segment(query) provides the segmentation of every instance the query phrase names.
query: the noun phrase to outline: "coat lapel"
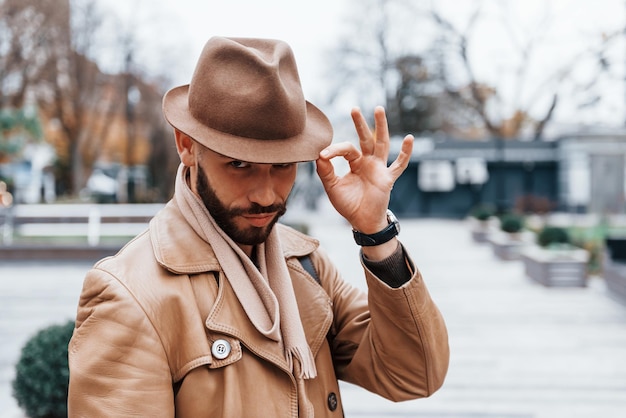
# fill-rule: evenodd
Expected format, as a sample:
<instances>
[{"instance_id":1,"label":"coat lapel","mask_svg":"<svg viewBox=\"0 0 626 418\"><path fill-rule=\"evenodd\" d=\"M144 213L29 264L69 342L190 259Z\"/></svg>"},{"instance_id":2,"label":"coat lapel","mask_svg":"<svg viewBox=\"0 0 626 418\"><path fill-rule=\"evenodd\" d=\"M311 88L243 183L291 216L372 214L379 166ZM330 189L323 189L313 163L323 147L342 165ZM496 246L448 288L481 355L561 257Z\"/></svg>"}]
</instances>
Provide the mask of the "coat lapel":
<instances>
[{"instance_id":1,"label":"coat lapel","mask_svg":"<svg viewBox=\"0 0 626 418\"><path fill-rule=\"evenodd\" d=\"M206 326L211 331L226 334L238 338L249 350L286 370L287 370L287 363L284 356L282 342L277 342L267 338L258 332L248 317L232 288L230 284L222 272L220 272L219 281L219 289L217 298L206 320Z\"/></svg>"},{"instance_id":2,"label":"coat lapel","mask_svg":"<svg viewBox=\"0 0 626 418\"><path fill-rule=\"evenodd\" d=\"M282 368L287 370L287 363L284 356L282 343L278 343L263 336L253 326L222 271L220 264L210 246L197 235L186 222L175 202L171 200L158 217L154 217L149 227L155 256L160 265L176 274L196 275L201 273L218 272L220 284L215 302L211 307L205 322L206 327L212 332L225 334L239 339L249 350ZM283 225L277 224L280 234L285 257L288 261L288 266L301 318L308 343L315 356L325 338L332 322L332 312L330 299L322 287L299 266L295 267L293 263L298 263L297 257L312 253L319 245L317 241Z\"/></svg>"},{"instance_id":3,"label":"coat lapel","mask_svg":"<svg viewBox=\"0 0 626 418\"><path fill-rule=\"evenodd\" d=\"M206 326L210 331L226 334L238 338L249 350L282 368L288 370L284 355L282 342L275 342L259 333L250 321L230 285L222 273L220 275L220 284L217 298L206 320ZM314 355L316 354L324 340L332 322L332 315L330 299L321 286L300 272L290 269L293 284L300 315L308 343Z\"/></svg>"}]
</instances>

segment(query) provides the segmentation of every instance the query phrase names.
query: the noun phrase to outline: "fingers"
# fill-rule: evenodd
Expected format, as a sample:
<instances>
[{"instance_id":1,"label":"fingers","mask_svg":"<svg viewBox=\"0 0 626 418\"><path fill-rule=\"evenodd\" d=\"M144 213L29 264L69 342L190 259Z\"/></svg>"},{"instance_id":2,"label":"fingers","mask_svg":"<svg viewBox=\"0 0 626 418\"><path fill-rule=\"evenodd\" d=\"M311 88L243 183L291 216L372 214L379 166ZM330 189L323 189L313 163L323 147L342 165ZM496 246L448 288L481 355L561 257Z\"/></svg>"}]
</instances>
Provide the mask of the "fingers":
<instances>
[{"instance_id":1,"label":"fingers","mask_svg":"<svg viewBox=\"0 0 626 418\"><path fill-rule=\"evenodd\" d=\"M343 143L332 144L326 148L320 153L320 157L328 160L338 156L340 156L347 160L348 162L352 162L361 157L362 153L352 144L348 142L341 142Z\"/></svg>"},{"instance_id":2,"label":"fingers","mask_svg":"<svg viewBox=\"0 0 626 418\"><path fill-rule=\"evenodd\" d=\"M360 147L364 155L370 155L374 153L375 143L376 142L373 134L370 129L364 116L359 108L356 107L351 110L351 115L358 137L359 137Z\"/></svg>"},{"instance_id":3,"label":"fingers","mask_svg":"<svg viewBox=\"0 0 626 418\"><path fill-rule=\"evenodd\" d=\"M373 133L370 129L365 118L359 108L353 108L351 114L359 139L361 149L364 155L374 155L380 158L386 159L389 151L389 136L388 123L385 111L381 105L374 108L374 121L375 125Z\"/></svg>"},{"instance_id":4,"label":"fingers","mask_svg":"<svg viewBox=\"0 0 626 418\"><path fill-rule=\"evenodd\" d=\"M395 182L407 167L409 163L411 158L414 141L413 135L408 134L403 140L402 144L401 149L395 161L389 167Z\"/></svg>"},{"instance_id":5,"label":"fingers","mask_svg":"<svg viewBox=\"0 0 626 418\"><path fill-rule=\"evenodd\" d=\"M326 190L327 189L338 181L338 177L335 172L334 166L330 159L337 157L343 157L350 165L352 170L356 170L352 164L362 156L361 152L352 144L348 142L341 142L343 143L332 144L320 152L320 158L316 162L317 172Z\"/></svg>"},{"instance_id":6,"label":"fingers","mask_svg":"<svg viewBox=\"0 0 626 418\"><path fill-rule=\"evenodd\" d=\"M329 160L321 159L316 160L316 170L321 181L325 189L328 190L327 186L331 185L331 182L335 181L336 177L333 164Z\"/></svg>"},{"instance_id":7,"label":"fingers","mask_svg":"<svg viewBox=\"0 0 626 418\"><path fill-rule=\"evenodd\" d=\"M353 172L358 173L361 167L361 157L373 156L378 160L383 161L387 167L390 145L388 123L383 106L377 106L374 110L375 129L373 133L359 108L353 108L351 114L356 130L359 136L361 151L352 144L347 142L332 144L320 153L320 160L324 162L318 165L318 172L321 176L325 175L326 181L330 181L335 175L332 165L328 160L339 156L344 158L350 165ZM400 152L394 162L388 167L394 180L397 180L408 165L411 157L414 139L413 135L407 135L403 140Z\"/></svg>"},{"instance_id":8,"label":"fingers","mask_svg":"<svg viewBox=\"0 0 626 418\"><path fill-rule=\"evenodd\" d=\"M381 106L377 106L374 111L375 129L375 154L377 157L386 159L388 155L389 151L389 146L390 140L389 136L388 123L386 116L385 109Z\"/></svg>"}]
</instances>

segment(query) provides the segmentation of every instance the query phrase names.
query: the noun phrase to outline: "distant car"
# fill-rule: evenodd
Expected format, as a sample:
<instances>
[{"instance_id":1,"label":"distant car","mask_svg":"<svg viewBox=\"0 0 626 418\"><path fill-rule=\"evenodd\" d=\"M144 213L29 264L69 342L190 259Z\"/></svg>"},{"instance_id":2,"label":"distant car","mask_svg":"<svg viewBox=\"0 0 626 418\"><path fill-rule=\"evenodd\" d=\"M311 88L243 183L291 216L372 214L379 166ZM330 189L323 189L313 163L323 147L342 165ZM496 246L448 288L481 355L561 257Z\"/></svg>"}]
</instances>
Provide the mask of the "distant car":
<instances>
[{"instance_id":1,"label":"distant car","mask_svg":"<svg viewBox=\"0 0 626 418\"><path fill-rule=\"evenodd\" d=\"M95 168L87 183L87 187L89 194L95 198L99 202L115 202L117 198L118 183L116 179L109 176L101 169Z\"/></svg>"}]
</instances>

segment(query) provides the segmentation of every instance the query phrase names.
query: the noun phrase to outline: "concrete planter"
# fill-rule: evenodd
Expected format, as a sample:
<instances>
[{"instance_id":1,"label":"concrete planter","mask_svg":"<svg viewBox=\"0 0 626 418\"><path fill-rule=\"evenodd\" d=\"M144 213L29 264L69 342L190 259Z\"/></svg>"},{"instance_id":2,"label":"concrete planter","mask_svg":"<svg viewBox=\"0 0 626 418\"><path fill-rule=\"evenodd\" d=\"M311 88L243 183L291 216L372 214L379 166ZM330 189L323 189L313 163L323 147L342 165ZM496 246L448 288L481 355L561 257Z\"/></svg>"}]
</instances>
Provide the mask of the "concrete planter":
<instances>
[{"instance_id":1,"label":"concrete planter","mask_svg":"<svg viewBox=\"0 0 626 418\"><path fill-rule=\"evenodd\" d=\"M622 301L626 303L626 263L622 262L615 262L608 260L603 267L603 275L608 290L613 295Z\"/></svg>"},{"instance_id":2,"label":"concrete planter","mask_svg":"<svg viewBox=\"0 0 626 418\"><path fill-rule=\"evenodd\" d=\"M489 232L487 229L481 228L473 228L471 232L473 240L478 243L484 243L488 241Z\"/></svg>"},{"instance_id":3,"label":"concrete planter","mask_svg":"<svg viewBox=\"0 0 626 418\"><path fill-rule=\"evenodd\" d=\"M522 250L520 254L520 259L524 262L525 272L528 277L548 287L582 287L586 286L588 275L588 270L589 254L587 250L577 248L559 249L548 249L532 245Z\"/></svg>"},{"instance_id":4,"label":"concrete planter","mask_svg":"<svg viewBox=\"0 0 626 418\"><path fill-rule=\"evenodd\" d=\"M486 220L478 220L474 218L471 218L471 235L474 242L481 243L485 243L489 242L490 235L497 231L497 219L494 218Z\"/></svg>"},{"instance_id":5,"label":"concrete planter","mask_svg":"<svg viewBox=\"0 0 626 418\"><path fill-rule=\"evenodd\" d=\"M525 232L515 233L509 233L500 231L492 234L488 239L492 247L494 254L498 259L505 260L516 260L520 259L520 255L522 250L534 242L534 234Z\"/></svg>"}]
</instances>

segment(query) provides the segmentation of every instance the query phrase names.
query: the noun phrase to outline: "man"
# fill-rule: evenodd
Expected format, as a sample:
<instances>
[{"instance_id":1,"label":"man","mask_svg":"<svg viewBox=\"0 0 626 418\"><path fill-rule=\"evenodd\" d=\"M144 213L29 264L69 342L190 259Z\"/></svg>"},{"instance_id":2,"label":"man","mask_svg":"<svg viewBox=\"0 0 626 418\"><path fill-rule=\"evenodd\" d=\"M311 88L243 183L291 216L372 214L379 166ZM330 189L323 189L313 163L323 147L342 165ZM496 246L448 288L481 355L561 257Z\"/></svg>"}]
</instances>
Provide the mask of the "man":
<instances>
[{"instance_id":1,"label":"man","mask_svg":"<svg viewBox=\"0 0 626 418\"><path fill-rule=\"evenodd\" d=\"M430 396L443 383L449 360L446 326L415 266L398 239L397 221L387 210L392 185L408 164L413 138L405 137L399 157L388 167L389 137L384 109L376 108L373 133L358 108L352 112L361 150L349 143L331 144L332 127L323 113L304 99L292 51L285 42L263 39L233 39L217 37L209 39L200 57L190 84L172 89L163 98L163 113L174 129L176 146L181 160L173 199L155 216L147 230L114 256L97 263L87 274L79 304L75 331L69 347L70 372L69 415L91 417L341 417L343 413L337 379L351 382L394 401ZM316 160L317 170L332 205L352 226L359 245L370 296L344 282L317 241L276 222L285 211L286 202L296 177L297 163ZM343 156L350 163L350 172L338 178L330 159ZM309 274L304 259L314 266Z\"/></svg>"}]
</instances>

